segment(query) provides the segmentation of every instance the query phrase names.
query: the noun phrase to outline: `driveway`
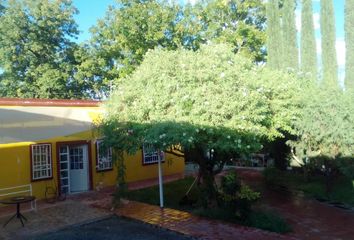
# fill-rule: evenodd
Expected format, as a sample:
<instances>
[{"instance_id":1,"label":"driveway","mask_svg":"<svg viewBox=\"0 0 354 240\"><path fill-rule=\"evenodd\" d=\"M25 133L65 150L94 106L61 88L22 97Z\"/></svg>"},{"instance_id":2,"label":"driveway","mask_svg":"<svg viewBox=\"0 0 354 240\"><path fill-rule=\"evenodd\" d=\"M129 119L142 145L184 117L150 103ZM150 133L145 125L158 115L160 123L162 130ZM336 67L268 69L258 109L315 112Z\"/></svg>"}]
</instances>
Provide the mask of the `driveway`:
<instances>
[{"instance_id":1,"label":"driveway","mask_svg":"<svg viewBox=\"0 0 354 240\"><path fill-rule=\"evenodd\" d=\"M136 240L158 240L162 239L167 240L186 240L190 238L177 233L159 228L146 224L126 219L120 218L116 216L111 216L111 217L91 223L78 226L71 227L55 232L30 238L30 240L83 240L81 239L90 240L129 240L133 239Z\"/></svg>"}]
</instances>

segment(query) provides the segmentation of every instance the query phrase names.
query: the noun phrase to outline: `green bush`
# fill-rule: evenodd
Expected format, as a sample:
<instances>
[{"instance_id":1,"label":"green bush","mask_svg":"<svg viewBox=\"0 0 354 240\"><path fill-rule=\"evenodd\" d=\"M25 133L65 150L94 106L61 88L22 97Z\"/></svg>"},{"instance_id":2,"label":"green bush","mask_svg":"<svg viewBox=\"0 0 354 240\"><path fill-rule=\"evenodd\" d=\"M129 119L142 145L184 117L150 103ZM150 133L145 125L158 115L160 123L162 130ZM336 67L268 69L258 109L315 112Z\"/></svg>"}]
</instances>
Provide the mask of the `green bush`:
<instances>
[{"instance_id":1,"label":"green bush","mask_svg":"<svg viewBox=\"0 0 354 240\"><path fill-rule=\"evenodd\" d=\"M282 218L275 214L271 212L252 212L249 216L245 222L248 226L250 226L266 230L280 233L284 233L289 232L292 230L288 223Z\"/></svg>"},{"instance_id":2,"label":"green bush","mask_svg":"<svg viewBox=\"0 0 354 240\"><path fill-rule=\"evenodd\" d=\"M221 178L221 188L224 194L235 195L236 193L240 191L241 185L241 183L237 176L236 172L231 172Z\"/></svg>"},{"instance_id":3,"label":"green bush","mask_svg":"<svg viewBox=\"0 0 354 240\"><path fill-rule=\"evenodd\" d=\"M346 158L342 157L344 158L339 158L337 162L336 162L339 169L341 173L347 177L347 178L352 179L353 183L353 188L354 186L354 159L353 157L349 158L349 157Z\"/></svg>"},{"instance_id":4,"label":"green bush","mask_svg":"<svg viewBox=\"0 0 354 240\"><path fill-rule=\"evenodd\" d=\"M260 193L254 191L246 185L243 184L242 185L235 172L231 172L226 175L222 177L221 181L220 204L219 204L222 208L226 209L234 214L238 218L242 220L246 219L248 215L249 215L251 211L251 207L254 202L260 198Z\"/></svg>"}]
</instances>

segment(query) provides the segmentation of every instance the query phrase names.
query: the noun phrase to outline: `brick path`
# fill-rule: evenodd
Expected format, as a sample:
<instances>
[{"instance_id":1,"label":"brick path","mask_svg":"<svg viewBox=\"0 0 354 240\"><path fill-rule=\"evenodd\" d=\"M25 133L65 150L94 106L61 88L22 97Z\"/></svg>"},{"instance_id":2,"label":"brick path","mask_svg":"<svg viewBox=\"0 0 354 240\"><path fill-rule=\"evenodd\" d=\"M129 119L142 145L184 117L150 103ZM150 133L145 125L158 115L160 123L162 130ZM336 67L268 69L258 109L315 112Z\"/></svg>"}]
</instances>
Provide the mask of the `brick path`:
<instances>
[{"instance_id":1,"label":"brick path","mask_svg":"<svg viewBox=\"0 0 354 240\"><path fill-rule=\"evenodd\" d=\"M237 171L240 177L249 184L258 187L262 192L262 198L260 202L260 207L263 209L267 209L278 213L286 219L290 224L292 226L293 232L288 235L307 240L330 240L334 239L339 240L354 240L354 212L327 205L318 201L300 196L294 195L290 193L271 190L264 183L263 178L261 173L253 170L239 169Z\"/></svg>"},{"instance_id":2,"label":"brick path","mask_svg":"<svg viewBox=\"0 0 354 240\"><path fill-rule=\"evenodd\" d=\"M272 211L277 211L281 215L286 218L291 225L294 231L290 234L282 235L244 226L194 216L186 212L166 208L162 210L160 207L132 201L126 201L122 207L112 212L112 189L106 189L99 192L90 192L72 195L64 202L58 203L54 205L40 204L38 212L29 212L24 215L29 218L29 223L23 229L18 222L4 229L0 229L0 240L10 238L10 236L21 239L29 234L36 234L47 231L52 231L63 227L115 213L120 216L138 220L146 223L165 228L191 236L202 239L253 239L327 239L354 239L354 214L346 211L322 204L318 202L302 198L296 198L279 193L273 192L264 192L262 203L264 203L263 208L268 208ZM258 182L262 180L260 174L253 171L239 175L251 181ZM8 218L2 217L0 212L0 225Z\"/></svg>"},{"instance_id":3,"label":"brick path","mask_svg":"<svg viewBox=\"0 0 354 240\"><path fill-rule=\"evenodd\" d=\"M230 239L234 240L238 239L249 240L261 239L267 240L280 239L297 239L286 235L282 235L261 230L215 220L211 220L191 215L189 213L177 210L167 208L161 209L157 206L150 205L133 201L127 201L123 206L114 212L119 216L123 216L161 227L187 235L201 239L226 240Z\"/></svg>"}]
</instances>

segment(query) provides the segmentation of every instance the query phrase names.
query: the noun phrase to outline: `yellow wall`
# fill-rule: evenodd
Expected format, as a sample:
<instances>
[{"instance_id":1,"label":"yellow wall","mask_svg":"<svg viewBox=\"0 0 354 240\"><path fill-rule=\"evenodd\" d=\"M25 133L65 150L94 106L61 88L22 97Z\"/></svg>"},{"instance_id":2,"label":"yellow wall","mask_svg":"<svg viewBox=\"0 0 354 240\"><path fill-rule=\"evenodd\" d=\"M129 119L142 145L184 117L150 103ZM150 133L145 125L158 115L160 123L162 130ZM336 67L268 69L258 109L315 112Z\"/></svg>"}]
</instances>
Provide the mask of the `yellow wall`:
<instances>
[{"instance_id":1,"label":"yellow wall","mask_svg":"<svg viewBox=\"0 0 354 240\"><path fill-rule=\"evenodd\" d=\"M101 187L111 186L116 183L117 170L114 166L114 171L96 172L96 154L95 139L94 134L90 131L79 133L74 135L43 140L35 142L27 142L8 144L0 144L0 189L10 187L22 185L31 183L33 188L33 194L39 199L45 198L45 190L47 186L56 186L58 181L57 176L57 164L56 143L59 142L87 140L91 145L92 174L93 180L93 189L97 189ZM30 167L31 163L30 158L30 145L37 143L52 143L52 149L53 179L31 182L31 174ZM126 178L127 182L132 182L146 179L157 178L157 164L149 165L142 165L142 154L140 150L138 153L133 156L125 155L126 173ZM184 172L184 159L170 154L165 155L166 160L163 164L163 173L165 176Z\"/></svg>"}]
</instances>

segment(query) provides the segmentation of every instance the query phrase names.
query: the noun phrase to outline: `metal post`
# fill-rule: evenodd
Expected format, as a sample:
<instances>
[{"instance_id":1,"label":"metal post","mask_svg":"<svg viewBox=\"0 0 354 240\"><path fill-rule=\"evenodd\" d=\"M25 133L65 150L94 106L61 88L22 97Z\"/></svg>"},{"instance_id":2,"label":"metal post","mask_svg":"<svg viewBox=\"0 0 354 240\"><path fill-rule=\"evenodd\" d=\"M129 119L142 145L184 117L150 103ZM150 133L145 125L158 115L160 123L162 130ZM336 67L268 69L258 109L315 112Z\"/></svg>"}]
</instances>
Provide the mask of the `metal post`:
<instances>
[{"instance_id":1,"label":"metal post","mask_svg":"<svg viewBox=\"0 0 354 240\"><path fill-rule=\"evenodd\" d=\"M158 166L159 182L159 186L160 202L160 207L162 208L164 207L163 190L163 184L162 173L161 158L161 154L159 150L158 152Z\"/></svg>"}]
</instances>

